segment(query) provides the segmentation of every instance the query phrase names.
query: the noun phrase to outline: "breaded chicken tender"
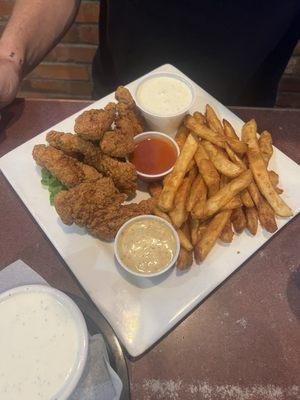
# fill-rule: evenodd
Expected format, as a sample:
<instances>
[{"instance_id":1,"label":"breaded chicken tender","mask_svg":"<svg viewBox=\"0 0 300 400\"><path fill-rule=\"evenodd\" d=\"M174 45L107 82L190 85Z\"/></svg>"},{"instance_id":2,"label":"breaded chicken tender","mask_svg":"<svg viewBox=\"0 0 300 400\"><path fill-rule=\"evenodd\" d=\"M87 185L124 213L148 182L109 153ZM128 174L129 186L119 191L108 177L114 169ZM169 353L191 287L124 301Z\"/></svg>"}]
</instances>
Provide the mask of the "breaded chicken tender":
<instances>
[{"instance_id":1,"label":"breaded chicken tender","mask_svg":"<svg viewBox=\"0 0 300 400\"><path fill-rule=\"evenodd\" d=\"M137 185L137 176L135 168L131 163L117 160L101 153L98 147L94 146L91 142L85 141L78 136L73 134L54 131L51 131L47 133L46 139L50 145L62 151L67 154L75 157L82 156L84 162L92 166L105 175L112 178L113 182L120 191L131 195L135 193Z\"/></svg>"},{"instance_id":2,"label":"breaded chicken tender","mask_svg":"<svg viewBox=\"0 0 300 400\"><path fill-rule=\"evenodd\" d=\"M156 204L154 199L145 200L137 204L122 205L126 195L118 193L110 178L102 178L92 183L83 183L67 191L61 192L56 195L54 199L54 204L57 212L64 223L70 225L74 223L82 227L86 227L94 236L104 240L113 240L118 230L124 222L135 216L152 213Z\"/></svg>"},{"instance_id":3,"label":"breaded chicken tender","mask_svg":"<svg viewBox=\"0 0 300 400\"><path fill-rule=\"evenodd\" d=\"M107 155L120 158L124 158L129 154L134 151L134 147L135 147L132 135L123 134L121 130L116 129L114 130L105 132L101 141L100 146L101 151Z\"/></svg>"},{"instance_id":4,"label":"breaded chicken tender","mask_svg":"<svg viewBox=\"0 0 300 400\"><path fill-rule=\"evenodd\" d=\"M84 182L90 182L98 179L103 176L94 168L66 155L61 151L53 147L41 144L34 146L32 155L34 159L39 166L44 167L64 185L69 188L71 188Z\"/></svg>"},{"instance_id":5,"label":"breaded chicken tender","mask_svg":"<svg viewBox=\"0 0 300 400\"><path fill-rule=\"evenodd\" d=\"M104 109L94 109L85 111L80 115L76 118L75 123L74 129L77 134L81 137L86 140L97 141L101 139L104 133L111 128L111 126L115 119L116 109L115 103L108 103Z\"/></svg>"}]
</instances>

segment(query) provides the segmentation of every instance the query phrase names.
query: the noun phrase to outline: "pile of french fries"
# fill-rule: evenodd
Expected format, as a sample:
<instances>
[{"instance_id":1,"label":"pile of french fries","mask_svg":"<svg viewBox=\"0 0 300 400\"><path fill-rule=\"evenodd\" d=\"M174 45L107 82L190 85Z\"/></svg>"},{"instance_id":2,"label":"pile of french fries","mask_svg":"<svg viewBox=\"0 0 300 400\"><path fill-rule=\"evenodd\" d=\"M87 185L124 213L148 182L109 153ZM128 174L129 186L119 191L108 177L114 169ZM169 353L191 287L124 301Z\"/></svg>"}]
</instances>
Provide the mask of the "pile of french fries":
<instances>
[{"instance_id":1,"label":"pile of french fries","mask_svg":"<svg viewBox=\"0 0 300 400\"><path fill-rule=\"evenodd\" d=\"M216 243L218 239L226 243L232 242L235 233L241 234L246 228L254 236L257 232L259 222L265 230L272 233L277 230L275 215L283 217L291 216L293 212L279 195L283 190L278 188L279 176L273 171L268 170L269 161L273 153L272 138L269 132L265 131L257 138L257 123L253 118L243 126L240 140L231 124L225 119L221 122L211 106L207 104L205 115L198 112L187 116L176 134L175 139L181 151L172 171L161 183L156 182L149 185L149 193L157 199L157 207L154 213L171 223L175 228L179 236L181 247L177 264L177 268L183 270L189 268L193 263L194 256L197 263L203 261Z\"/></svg>"}]
</instances>

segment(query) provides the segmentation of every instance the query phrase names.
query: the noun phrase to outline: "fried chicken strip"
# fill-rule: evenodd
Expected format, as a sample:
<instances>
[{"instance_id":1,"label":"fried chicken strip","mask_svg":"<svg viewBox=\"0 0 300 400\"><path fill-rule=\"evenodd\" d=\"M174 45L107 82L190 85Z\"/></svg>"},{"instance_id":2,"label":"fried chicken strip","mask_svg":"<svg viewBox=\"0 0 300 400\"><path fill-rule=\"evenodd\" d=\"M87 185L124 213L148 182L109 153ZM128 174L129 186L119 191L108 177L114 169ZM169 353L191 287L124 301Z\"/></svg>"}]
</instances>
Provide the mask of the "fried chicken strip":
<instances>
[{"instance_id":1,"label":"fried chicken strip","mask_svg":"<svg viewBox=\"0 0 300 400\"><path fill-rule=\"evenodd\" d=\"M66 155L61 151L53 147L41 144L34 146L32 154L34 159L39 166L44 167L48 170L63 184L67 187L71 188L84 182L90 182L98 179L103 176L94 168Z\"/></svg>"},{"instance_id":2,"label":"fried chicken strip","mask_svg":"<svg viewBox=\"0 0 300 400\"><path fill-rule=\"evenodd\" d=\"M111 126L115 119L116 111L116 103L108 103L104 109L93 109L85 111L80 115L76 118L75 123L74 129L77 134L81 137L86 140L96 141L100 140L105 132L110 129Z\"/></svg>"},{"instance_id":3,"label":"fried chicken strip","mask_svg":"<svg viewBox=\"0 0 300 400\"><path fill-rule=\"evenodd\" d=\"M113 182L120 191L131 195L135 193L137 185L136 183L137 177L135 167L130 163L119 161L101 153L98 148L91 143L82 139L78 136L73 134L54 131L51 131L47 133L46 139L50 145L60 150L69 155L74 156L82 155L84 158L84 162L92 166L105 175L112 178Z\"/></svg>"},{"instance_id":4,"label":"fried chicken strip","mask_svg":"<svg viewBox=\"0 0 300 400\"><path fill-rule=\"evenodd\" d=\"M157 201L153 199L149 199L136 204L121 205L125 198L125 195L119 193L114 187L112 180L109 178L102 178L92 183L83 183L67 191L58 193L54 199L54 204L57 212L64 223L70 225L74 223L82 227L86 227L94 236L104 240L112 240L123 223L132 217L144 214L151 214Z\"/></svg>"}]
</instances>

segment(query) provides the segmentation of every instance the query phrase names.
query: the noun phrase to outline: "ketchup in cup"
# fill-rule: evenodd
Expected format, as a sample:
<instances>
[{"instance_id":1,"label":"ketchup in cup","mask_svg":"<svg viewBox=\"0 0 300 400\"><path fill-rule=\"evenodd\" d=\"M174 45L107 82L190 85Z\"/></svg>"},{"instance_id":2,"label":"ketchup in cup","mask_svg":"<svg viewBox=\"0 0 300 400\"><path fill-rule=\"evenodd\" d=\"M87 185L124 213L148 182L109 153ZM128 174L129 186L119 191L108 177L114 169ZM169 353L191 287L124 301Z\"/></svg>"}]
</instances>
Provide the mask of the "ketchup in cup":
<instances>
[{"instance_id":1,"label":"ketchup in cup","mask_svg":"<svg viewBox=\"0 0 300 400\"><path fill-rule=\"evenodd\" d=\"M135 148L133 153L129 156L129 160L136 168L138 174L142 179L147 180L161 179L165 175L170 172L176 161L179 151L177 144L173 139L163 134L154 132L152 133L145 133L135 136Z\"/></svg>"}]
</instances>

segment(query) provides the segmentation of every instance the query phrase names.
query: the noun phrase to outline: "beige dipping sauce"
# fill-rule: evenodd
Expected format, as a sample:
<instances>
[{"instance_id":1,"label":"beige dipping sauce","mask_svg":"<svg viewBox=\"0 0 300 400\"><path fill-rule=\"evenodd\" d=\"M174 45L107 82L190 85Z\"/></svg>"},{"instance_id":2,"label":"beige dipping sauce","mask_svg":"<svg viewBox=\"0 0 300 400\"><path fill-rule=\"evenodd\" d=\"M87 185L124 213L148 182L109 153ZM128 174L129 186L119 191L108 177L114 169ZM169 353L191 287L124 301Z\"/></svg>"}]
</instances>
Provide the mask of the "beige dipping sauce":
<instances>
[{"instance_id":1,"label":"beige dipping sauce","mask_svg":"<svg viewBox=\"0 0 300 400\"><path fill-rule=\"evenodd\" d=\"M118 242L118 252L120 259L127 267L135 272L144 273L146 274L159 272L167 266L172 260L176 251L176 240L172 231L168 226L159 220L144 218L129 223L120 234Z\"/></svg>"},{"instance_id":2,"label":"beige dipping sauce","mask_svg":"<svg viewBox=\"0 0 300 400\"><path fill-rule=\"evenodd\" d=\"M137 94L137 99L140 106L149 112L161 116L170 116L185 111L191 103L192 99L192 94L190 88L182 81L173 77L163 76L148 78L138 87Z\"/></svg>"},{"instance_id":3,"label":"beige dipping sauce","mask_svg":"<svg viewBox=\"0 0 300 400\"><path fill-rule=\"evenodd\" d=\"M68 310L49 294L40 292L15 293L0 302L0 400L49 400L58 392L66 380L75 363L78 350L79 340L76 324Z\"/></svg>"}]
</instances>

